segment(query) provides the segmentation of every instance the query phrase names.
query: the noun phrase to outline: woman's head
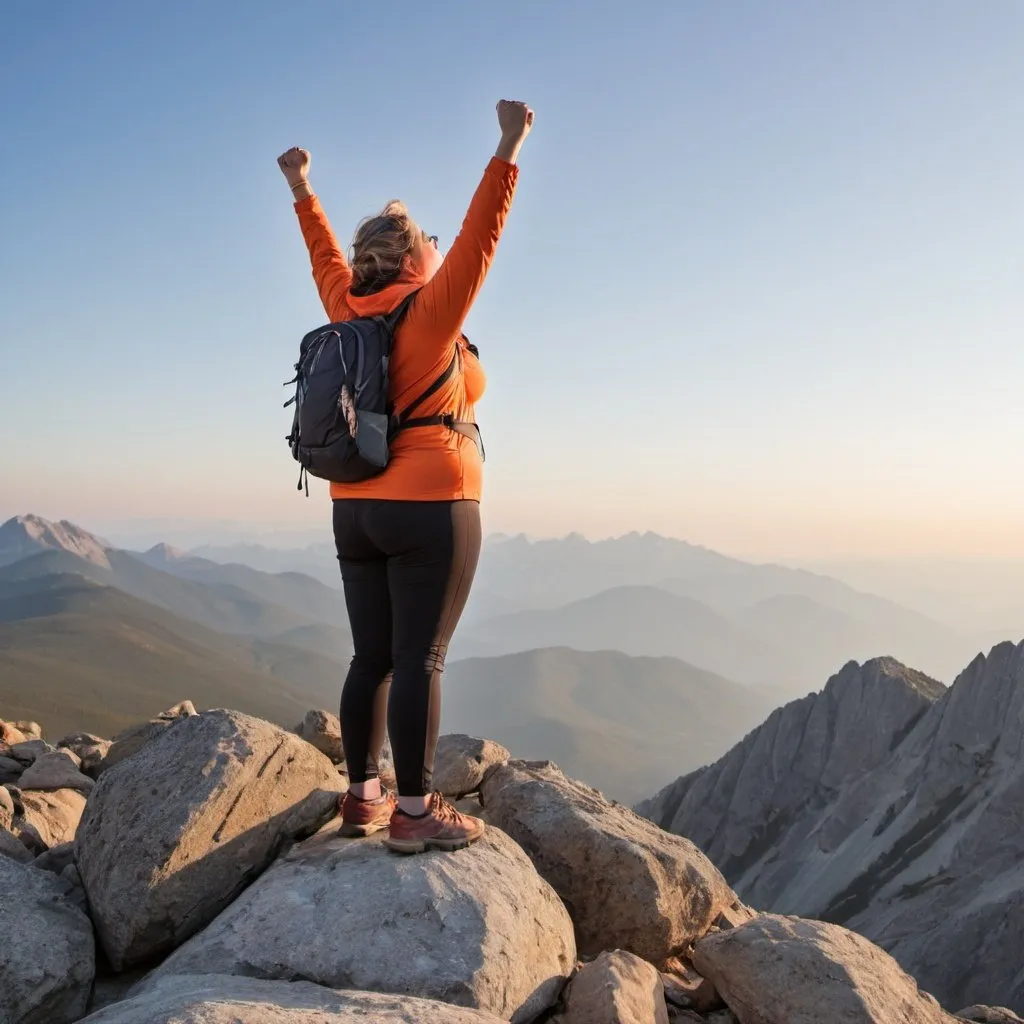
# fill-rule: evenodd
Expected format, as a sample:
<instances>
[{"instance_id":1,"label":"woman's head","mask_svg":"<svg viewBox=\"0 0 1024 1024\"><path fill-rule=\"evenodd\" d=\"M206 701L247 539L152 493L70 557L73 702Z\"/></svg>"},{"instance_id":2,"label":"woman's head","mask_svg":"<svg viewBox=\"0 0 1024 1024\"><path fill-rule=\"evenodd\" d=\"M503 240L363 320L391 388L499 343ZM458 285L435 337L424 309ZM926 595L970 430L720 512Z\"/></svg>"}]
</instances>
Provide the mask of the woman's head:
<instances>
[{"instance_id":1,"label":"woman's head","mask_svg":"<svg viewBox=\"0 0 1024 1024\"><path fill-rule=\"evenodd\" d=\"M415 268L429 279L441 264L442 258L437 248L437 236L427 236L411 217L404 203L392 200L380 213L365 220L357 228L353 242L352 269L353 276L352 291L354 295L367 295L380 290L395 281L405 268Z\"/></svg>"}]
</instances>

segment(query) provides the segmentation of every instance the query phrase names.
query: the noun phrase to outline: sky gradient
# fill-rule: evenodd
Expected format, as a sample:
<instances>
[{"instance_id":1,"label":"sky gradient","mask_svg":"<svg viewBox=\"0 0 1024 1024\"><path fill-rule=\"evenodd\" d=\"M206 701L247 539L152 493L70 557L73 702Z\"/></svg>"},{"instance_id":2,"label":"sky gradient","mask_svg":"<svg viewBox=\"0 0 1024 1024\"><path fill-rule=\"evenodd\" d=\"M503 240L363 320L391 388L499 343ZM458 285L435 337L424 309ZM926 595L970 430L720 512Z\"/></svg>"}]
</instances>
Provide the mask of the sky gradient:
<instances>
[{"instance_id":1,"label":"sky gradient","mask_svg":"<svg viewBox=\"0 0 1024 1024\"><path fill-rule=\"evenodd\" d=\"M313 151L312 181L344 242L360 218L396 196L448 246L498 135L492 106L502 96L529 101L538 117L523 151L519 192L490 278L466 326L491 378L478 412L487 442L484 517L489 530L598 536L648 528L740 555L772 557L1024 556L1024 5L1016 0L865 0L853 5L804 0L471 5L467 3L229 3L24 5L5 11L0 47L0 196L0 519L26 510L95 527L155 516L308 526L328 519L326 489L300 500L286 444L285 388L301 335L324 320L276 155L293 144Z\"/></svg>"}]
</instances>

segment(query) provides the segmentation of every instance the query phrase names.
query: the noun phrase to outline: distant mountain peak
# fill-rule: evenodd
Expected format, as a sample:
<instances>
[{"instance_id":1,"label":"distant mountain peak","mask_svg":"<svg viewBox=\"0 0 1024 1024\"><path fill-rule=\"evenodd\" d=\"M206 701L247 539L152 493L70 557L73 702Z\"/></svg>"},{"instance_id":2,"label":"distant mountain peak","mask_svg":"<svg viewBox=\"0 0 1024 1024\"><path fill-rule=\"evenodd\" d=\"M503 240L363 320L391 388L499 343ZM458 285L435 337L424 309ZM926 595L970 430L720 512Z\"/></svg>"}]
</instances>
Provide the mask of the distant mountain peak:
<instances>
[{"instance_id":1,"label":"distant mountain peak","mask_svg":"<svg viewBox=\"0 0 1024 1024\"><path fill-rule=\"evenodd\" d=\"M32 513L13 517L0 526L0 566L10 564L45 550L63 550L104 568L110 568L110 563L107 554L111 547L104 541L73 523L66 520L54 522Z\"/></svg>"},{"instance_id":2,"label":"distant mountain peak","mask_svg":"<svg viewBox=\"0 0 1024 1024\"><path fill-rule=\"evenodd\" d=\"M165 543L158 543L144 552L145 560L151 564L177 562L195 557L188 552Z\"/></svg>"}]
</instances>

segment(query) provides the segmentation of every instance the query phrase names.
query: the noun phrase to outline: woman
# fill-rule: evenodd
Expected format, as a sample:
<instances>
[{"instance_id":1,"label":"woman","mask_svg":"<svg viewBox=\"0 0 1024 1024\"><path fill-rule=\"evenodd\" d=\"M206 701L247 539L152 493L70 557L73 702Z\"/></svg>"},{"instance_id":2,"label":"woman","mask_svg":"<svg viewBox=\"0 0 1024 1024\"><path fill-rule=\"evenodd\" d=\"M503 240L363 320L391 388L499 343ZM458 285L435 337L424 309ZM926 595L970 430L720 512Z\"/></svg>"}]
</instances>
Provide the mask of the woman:
<instances>
[{"instance_id":1,"label":"woman","mask_svg":"<svg viewBox=\"0 0 1024 1024\"><path fill-rule=\"evenodd\" d=\"M390 464L381 475L357 484L331 484L334 530L355 651L341 698L341 725L351 787L342 804L342 835L365 835L389 827L388 847L402 853L461 849L481 836L485 824L456 810L442 795L431 791L431 777L440 717L440 680L448 644L465 605L479 558L482 455L473 434L440 424L405 431L393 441ZM462 229L446 257L437 248L437 238L422 231L398 201L357 227L349 266L308 181L309 152L291 148L278 161L291 189L319 293L331 322L390 313L411 293L416 292L396 332L390 368L391 397L398 414L442 375L455 356L458 371L415 411L418 418L450 413L454 421L473 422L473 407L485 388L485 374L460 329L486 277L514 195L519 149L533 125L533 111L521 102L502 101L496 106L502 137L470 205ZM387 728L397 777L398 799L380 787L377 764Z\"/></svg>"}]
</instances>

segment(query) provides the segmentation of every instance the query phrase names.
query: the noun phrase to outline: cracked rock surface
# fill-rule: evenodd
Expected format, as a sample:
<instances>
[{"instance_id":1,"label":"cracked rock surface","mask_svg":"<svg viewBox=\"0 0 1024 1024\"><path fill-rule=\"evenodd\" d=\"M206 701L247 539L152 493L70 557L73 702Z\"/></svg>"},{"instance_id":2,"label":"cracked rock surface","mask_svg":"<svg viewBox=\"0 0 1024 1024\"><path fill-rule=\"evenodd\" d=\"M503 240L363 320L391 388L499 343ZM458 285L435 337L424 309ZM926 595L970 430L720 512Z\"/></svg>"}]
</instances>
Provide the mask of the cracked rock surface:
<instances>
[{"instance_id":1,"label":"cracked rock surface","mask_svg":"<svg viewBox=\"0 0 1024 1024\"><path fill-rule=\"evenodd\" d=\"M577 961L572 921L553 890L538 874L526 854L500 830L490 829L470 849L405 858L389 853L379 835L364 840L339 839L331 825L315 837L293 848L210 926L179 949L139 986L141 993L173 976L212 973L288 980L301 978L323 985L420 996L489 1012L505 1020L530 1021L552 1004Z\"/></svg>"}]
</instances>

